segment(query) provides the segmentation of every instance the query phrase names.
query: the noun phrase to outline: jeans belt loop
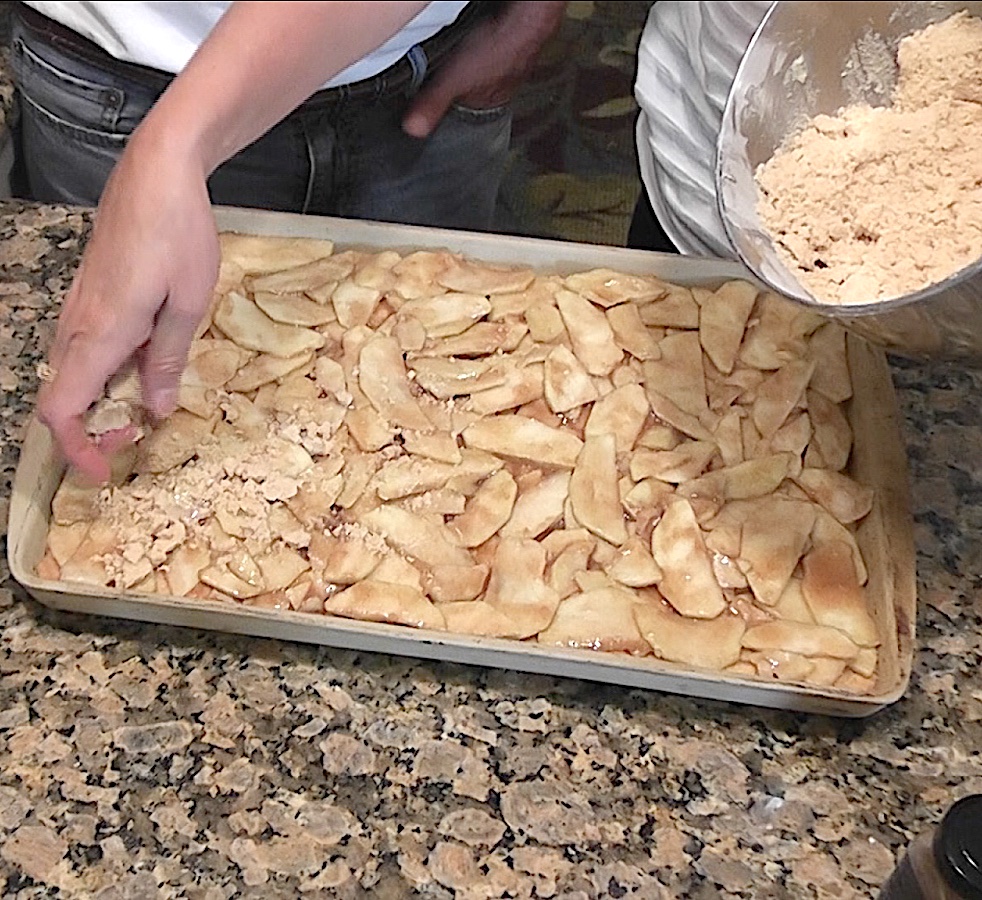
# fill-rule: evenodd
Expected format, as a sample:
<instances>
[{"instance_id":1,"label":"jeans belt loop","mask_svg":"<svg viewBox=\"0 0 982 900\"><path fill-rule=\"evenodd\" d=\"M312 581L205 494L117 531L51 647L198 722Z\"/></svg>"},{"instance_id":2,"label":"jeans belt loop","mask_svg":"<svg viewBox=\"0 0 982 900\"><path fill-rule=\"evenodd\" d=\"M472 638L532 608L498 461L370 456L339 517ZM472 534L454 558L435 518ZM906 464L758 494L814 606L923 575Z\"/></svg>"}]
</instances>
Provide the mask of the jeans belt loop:
<instances>
[{"instance_id":1,"label":"jeans belt loop","mask_svg":"<svg viewBox=\"0 0 982 900\"><path fill-rule=\"evenodd\" d=\"M427 74L428 66L427 53L421 45L417 44L411 47L407 53L406 57L410 65L412 74L411 81L411 89L414 90L418 89L425 79Z\"/></svg>"}]
</instances>

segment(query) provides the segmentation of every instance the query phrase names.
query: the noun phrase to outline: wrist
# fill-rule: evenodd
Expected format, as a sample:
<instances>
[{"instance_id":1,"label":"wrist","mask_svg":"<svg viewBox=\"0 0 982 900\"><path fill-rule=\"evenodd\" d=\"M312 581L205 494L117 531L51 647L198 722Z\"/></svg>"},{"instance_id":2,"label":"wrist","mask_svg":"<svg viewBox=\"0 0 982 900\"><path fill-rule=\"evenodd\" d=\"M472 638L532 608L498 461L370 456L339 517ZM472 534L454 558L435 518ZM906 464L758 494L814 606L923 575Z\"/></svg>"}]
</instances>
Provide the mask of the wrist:
<instances>
[{"instance_id":1,"label":"wrist","mask_svg":"<svg viewBox=\"0 0 982 900\"><path fill-rule=\"evenodd\" d=\"M193 115L176 104L168 103L169 99L166 94L149 112L132 135L127 150L131 156L142 158L141 165L179 167L182 171L200 173L205 180L225 159L224 150L216 145L209 137L209 130L198 108Z\"/></svg>"}]
</instances>

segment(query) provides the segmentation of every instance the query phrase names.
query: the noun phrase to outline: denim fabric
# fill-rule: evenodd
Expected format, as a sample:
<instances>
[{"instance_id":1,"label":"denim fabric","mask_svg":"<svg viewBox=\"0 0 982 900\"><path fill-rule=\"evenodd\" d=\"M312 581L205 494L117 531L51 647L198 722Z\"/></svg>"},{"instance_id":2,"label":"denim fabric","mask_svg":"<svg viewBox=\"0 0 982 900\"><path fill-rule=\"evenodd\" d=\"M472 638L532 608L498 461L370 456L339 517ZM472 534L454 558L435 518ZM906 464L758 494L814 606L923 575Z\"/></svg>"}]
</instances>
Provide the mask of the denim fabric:
<instances>
[{"instance_id":1,"label":"denim fabric","mask_svg":"<svg viewBox=\"0 0 982 900\"><path fill-rule=\"evenodd\" d=\"M400 127L402 115L428 68L424 50L413 48L414 85L388 92L384 73L377 78L377 89L328 103L308 102L218 169L208 182L212 201L218 204L476 230L490 229L511 135L511 112L507 106L488 110L451 109L429 140L409 138ZM21 112L18 141L29 194L39 201L95 205L108 176L128 138L162 91L163 78L152 84L109 67L100 67L42 40L15 20L12 26L12 63Z\"/></svg>"}]
</instances>

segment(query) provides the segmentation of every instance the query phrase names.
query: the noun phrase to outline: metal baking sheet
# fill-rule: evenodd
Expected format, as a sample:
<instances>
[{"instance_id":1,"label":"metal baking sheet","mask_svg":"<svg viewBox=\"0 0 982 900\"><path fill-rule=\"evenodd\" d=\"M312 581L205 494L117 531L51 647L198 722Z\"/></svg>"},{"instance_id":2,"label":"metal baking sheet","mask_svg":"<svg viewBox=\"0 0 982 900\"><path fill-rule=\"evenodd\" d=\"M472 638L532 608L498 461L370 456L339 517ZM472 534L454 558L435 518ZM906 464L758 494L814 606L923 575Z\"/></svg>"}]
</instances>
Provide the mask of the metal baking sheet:
<instances>
[{"instance_id":1,"label":"metal baking sheet","mask_svg":"<svg viewBox=\"0 0 982 900\"><path fill-rule=\"evenodd\" d=\"M647 657L550 647L507 639L483 638L279 610L267 610L214 601L149 596L38 578L34 570L44 551L52 498L64 471L46 428L33 420L27 428L13 485L8 524L8 559L12 575L41 603L55 609L361 650L559 676L767 707L850 717L867 716L898 700L907 689L913 656L916 601L915 559L906 460L890 372L883 352L856 338L848 343L855 393L847 412L856 439L849 472L877 492L874 507L856 534L869 571L868 596L881 639L878 681L874 693L861 695L821 687L743 678L693 669ZM265 235L329 238L340 247L405 250L443 248L492 263L527 265L544 272L564 273L602 266L629 273L651 274L681 285L714 288L729 279L750 277L742 267L725 261L693 259L611 247L239 209L217 209L216 218L220 230Z\"/></svg>"}]
</instances>

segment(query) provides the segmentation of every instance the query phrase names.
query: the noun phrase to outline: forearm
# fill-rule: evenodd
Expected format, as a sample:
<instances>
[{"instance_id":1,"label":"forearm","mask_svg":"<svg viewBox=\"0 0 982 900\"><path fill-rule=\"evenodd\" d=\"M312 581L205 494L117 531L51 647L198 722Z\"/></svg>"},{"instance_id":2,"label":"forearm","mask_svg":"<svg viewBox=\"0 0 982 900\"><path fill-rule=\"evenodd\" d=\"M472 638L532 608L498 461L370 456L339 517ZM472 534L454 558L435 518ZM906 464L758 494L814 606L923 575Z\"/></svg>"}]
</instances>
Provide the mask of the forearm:
<instances>
[{"instance_id":1,"label":"forearm","mask_svg":"<svg viewBox=\"0 0 982 900\"><path fill-rule=\"evenodd\" d=\"M428 4L419 0L411 2L259 2L244 0L233 4L185 68L155 105L138 132L138 139L159 144L200 164L205 175L270 129L320 87L326 81L385 42Z\"/></svg>"}]
</instances>

